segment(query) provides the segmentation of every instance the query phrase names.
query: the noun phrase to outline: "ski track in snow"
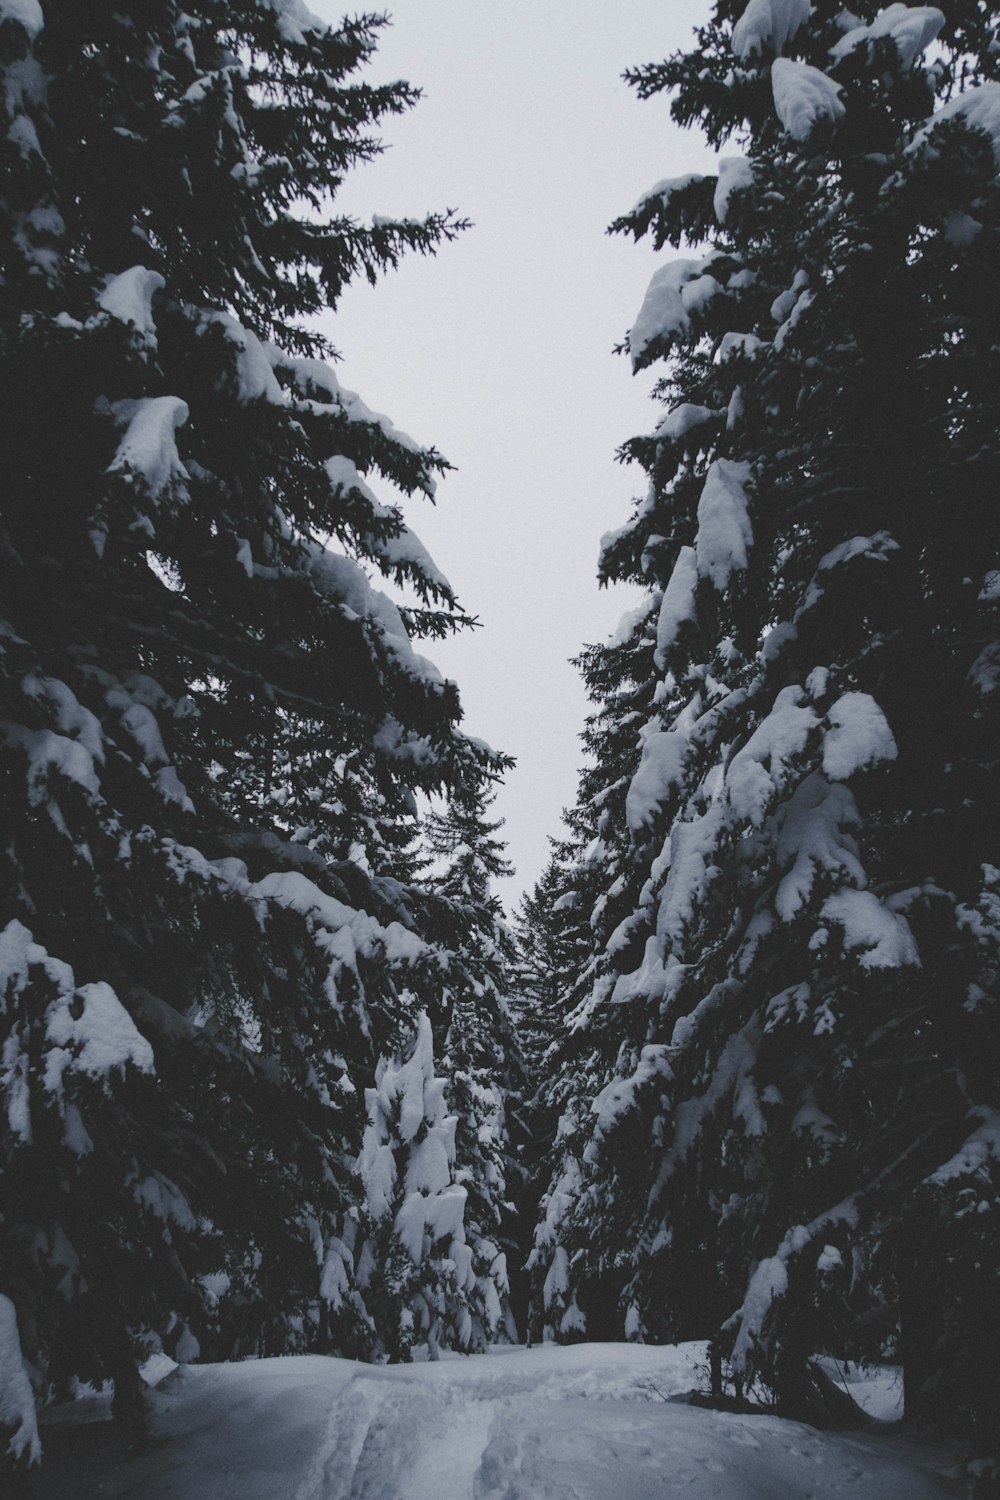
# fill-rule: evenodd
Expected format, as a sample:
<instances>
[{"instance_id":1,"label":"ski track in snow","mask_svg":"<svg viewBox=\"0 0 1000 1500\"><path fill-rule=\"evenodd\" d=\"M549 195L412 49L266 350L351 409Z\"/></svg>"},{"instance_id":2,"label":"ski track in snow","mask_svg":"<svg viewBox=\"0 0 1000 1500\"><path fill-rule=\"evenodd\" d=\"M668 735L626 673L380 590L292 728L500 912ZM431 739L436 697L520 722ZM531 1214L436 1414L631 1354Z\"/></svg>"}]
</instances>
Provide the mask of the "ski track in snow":
<instances>
[{"instance_id":1,"label":"ski track in snow","mask_svg":"<svg viewBox=\"0 0 1000 1500\"><path fill-rule=\"evenodd\" d=\"M655 1348L617 1344L494 1350L489 1355L407 1366L375 1367L313 1356L183 1368L154 1391L153 1448L139 1455L123 1456L107 1417L107 1397L78 1402L80 1424L62 1407L43 1431L48 1459L28 1488L32 1500L409 1500L731 1500L941 1500L964 1493L954 1474L956 1450L908 1439L892 1430L831 1434L769 1416L718 1412L666 1400L696 1386L703 1345Z\"/></svg>"},{"instance_id":2,"label":"ski track in snow","mask_svg":"<svg viewBox=\"0 0 1000 1500\"><path fill-rule=\"evenodd\" d=\"M497 1403L473 1397L472 1403L458 1405L454 1388L429 1394L408 1383L394 1387L376 1378L359 1374L352 1379L333 1409L326 1438L306 1479L294 1493L294 1500L464 1500L472 1494Z\"/></svg>"}]
</instances>

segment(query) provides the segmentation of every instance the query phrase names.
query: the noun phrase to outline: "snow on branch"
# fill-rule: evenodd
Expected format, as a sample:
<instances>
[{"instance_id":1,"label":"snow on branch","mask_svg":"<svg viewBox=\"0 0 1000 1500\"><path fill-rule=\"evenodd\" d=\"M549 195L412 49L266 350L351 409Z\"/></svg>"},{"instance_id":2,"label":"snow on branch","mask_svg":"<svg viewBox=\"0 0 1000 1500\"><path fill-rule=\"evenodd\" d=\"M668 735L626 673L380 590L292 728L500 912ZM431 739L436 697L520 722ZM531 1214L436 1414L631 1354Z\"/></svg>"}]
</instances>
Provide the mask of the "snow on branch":
<instances>
[{"instance_id":1,"label":"snow on branch","mask_svg":"<svg viewBox=\"0 0 1000 1500\"><path fill-rule=\"evenodd\" d=\"M931 1175L927 1181L938 1186L944 1186L958 1178L985 1175L994 1164L1000 1165L1000 1113L984 1105L977 1105L969 1112L974 1116L978 1116L982 1122L965 1141L959 1151Z\"/></svg>"},{"instance_id":2,"label":"snow on branch","mask_svg":"<svg viewBox=\"0 0 1000 1500\"><path fill-rule=\"evenodd\" d=\"M591 1114L596 1116L593 1127L594 1139L599 1141L613 1130L621 1118L634 1108L637 1093L660 1080L665 1085L671 1081L672 1073L665 1044L650 1044L641 1049L639 1060L632 1074L627 1078L615 1078L598 1093L590 1107Z\"/></svg>"},{"instance_id":3,"label":"snow on branch","mask_svg":"<svg viewBox=\"0 0 1000 1500\"><path fill-rule=\"evenodd\" d=\"M32 932L15 918L0 934L0 995L6 995L6 1007L18 1013L23 1003L20 999L36 982L43 986L48 998L44 1011L44 1040L40 1046L19 1026L12 1027L4 1048L0 1087L11 1133L26 1143L31 1140L31 1089L39 1086L46 1095L53 1096L63 1113L63 1078L68 1070L101 1081L114 1071L132 1066L145 1073L154 1072L154 1053L111 987L100 981L77 987L72 969L34 941Z\"/></svg>"},{"instance_id":4,"label":"snow on branch","mask_svg":"<svg viewBox=\"0 0 1000 1500\"><path fill-rule=\"evenodd\" d=\"M670 409L657 425L653 435L656 439L679 443L691 432L711 421L717 416L717 410L694 403L684 402Z\"/></svg>"},{"instance_id":5,"label":"snow on branch","mask_svg":"<svg viewBox=\"0 0 1000 1500\"><path fill-rule=\"evenodd\" d=\"M302 0L263 0L267 7L275 13L279 32L287 43L300 46L306 46L305 32L327 32L330 28L329 22L325 21L309 10Z\"/></svg>"},{"instance_id":6,"label":"snow on branch","mask_svg":"<svg viewBox=\"0 0 1000 1500\"><path fill-rule=\"evenodd\" d=\"M110 277L97 298L98 305L104 312L126 325L130 325L154 348L156 343L156 329L152 314L152 300L155 293L165 287L166 283L161 274L142 265L137 265L117 275Z\"/></svg>"},{"instance_id":7,"label":"snow on branch","mask_svg":"<svg viewBox=\"0 0 1000 1500\"><path fill-rule=\"evenodd\" d=\"M625 804L627 825L634 838L654 824L657 811L669 796L673 788L680 782L699 696L697 694L667 730L656 730L645 734L640 763L630 783Z\"/></svg>"},{"instance_id":8,"label":"snow on branch","mask_svg":"<svg viewBox=\"0 0 1000 1500\"><path fill-rule=\"evenodd\" d=\"M745 156L721 157L718 164L718 178L713 200L713 210L720 225L725 224L732 196L735 192L746 190L753 185L753 165Z\"/></svg>"},{"instance_id":9,"label":"snow on branch","mask_svg":"<svg viewBox=\"0 0 1000 1500\"><path fill-rule=\"evenodd\" d=\"M664 212L669 208L671 199L695 185L707 181L703 174L689 173L682 176L659 181L638 199L626 218L638 217L652 206L659 206Z\"/></svg>"},{"instance_id":10,"label":"snow on branch","mask_svg":"<svg viewBox=\"0 0 1000 1500\"><path fill-rule=\"evenodd\" d=\"M830 726L825 735L823 751L823 771L832 781L843 781L859 771L883 762L896 759L898 752L896 742L881 708L868 693L849 692L842 695L828 710L827 717Z\"/></svg>"},{"instance_id":11,"label":"snow on branch","mask_svg":"<svg viewBox=\"0 0 1000 1500\"><path fill-rule=\"evenodd\" d=\"M734 756L725 775L729 803L736 817L759 827L773 798L782 785L790 766L805 750L810 735L819 722L814 710L805 703L801 686L790 685L779 692L770 712L757 727L745 745Z\"/></svg>"},{"instance_id":12,"label":"snow on branch","mask_svg":"<svg viewBox=\"0 0 1000 1500\"><path fill-rule=\"evenodd\" d=\"M859 558L885 563L893 552L899 552L899 543L886 531L879 531L870 536L855 536L831 549L820 559L795 620L817 605L826 591L827 583L823 576L830 574L842 565Z\"/></svg>"},{"instance_id":13,"label":"snow on branch","mask_svg":"<svg viewBox=\"0 0 1000 1500\"><path fill-rule=\"evenodd\" d=\"M626 338L634 372L650 362L649 349L656 342L686 333L690 326L690 315L701 310L722 289L719 282L708 272L715 259L714 255L701 260L679 259L660 267L653 275L640 310Z\"/></svg>"},{"instance_id":14,"label":"snow on branch","mask_svg":"<svg viewBox=\"0 0 1000 1500\"><path fill-rule=\"evenodd\" d=\"M350 619L367 619L372 623L385 650L409 676L439 687L444 681L440 672L430 660L414 651L404 621L395 603L383 592L373 588L361 567L351 559L317 544L312 548L308 564L311 577L318 590L340 605L342 612Z\"/></svg>"},{"instance_id":15,"label":"snow on branch","mask_svg":"<svg viewBox=\"0 0 1000 1500\"><path fill-rule=\"evenodd\" d=\"M332 1003L337 1005L337 982L344 969L358 975L358 958L382 958L390 967L406 969L427 952L424 943L417 935L396 920L384 925L364 910L358 910L327 894L300 871L274 871L252 884L237 882L250 898L293 910L307 919L318 949L331 961L327 990Z\"/></svg>"},{"instance_id":16,"label":"snow on branch","mask_svg":"<svg viewBox=\"0 0 1000 1500\"><path fill-rule=\"evenodd\" d=\"M697 515L698 527L695 548L698 577L710 579L720 593L725 590L733 573L746 569L753 536L748 510L746 487L750 477L750 464L718 458L709 468L699 502Z\"/></svg>"},{"instance_id":17,"label":"snow on branch","mask_svg":"<svg viewBox=\"0 0 1000 1500\"><path fill-rule=\"evenodd\" d=\"M39 0L0 0L0 24L10 21L17 22L24 30L33 42L44 27L44 17Z\"/></svg>"},{"instance_id":18,"label":"snow on branch","mask_svg":"<svg viewBox=\"0 0 1000 1500\"><path fill-rule=\"evenodd\" d=\"M287 398L274 373L273 364L281 362L279 351L270 352L270 346L266 346L249 330L230 314L224 312L202 310L199 317L203 325L215 325L222 328L226 341L234 348L236 355L237 389L239 401L246 403L261 399L278 406L287 406Z\"/></svg>"},{"instance_id":19,"label":"snow on branch","mask_svg":"<svg viewBox=\"0 0 1000 1500\"><path fill-rule=\"evenodd\" d=\"M684 623L696 620L695 591L698 577L695 549L685 545L680 549L661 602L657 623L656 666L662 670L666 653L675 642Z\"/></svg>"},{"instance_id":20,"label":"snow on branch","mask_svg":"<svg viewBox=\"0 0 1000 1500\"><path fill-rule=\"evenodd\" d=\"M831 783L818 771L805 778L795 790L784 814L776 849L779 862L787 871L780 884L775 899L775 908L781 921L790 922L807 902L820 872L850 878L862 886L867 878L858 856L857 843L847 830L860 822L856 801L846 785Z\"/></svg>"},{"instance_id":21,"label":"snow on branch","mask_svg":"<svg viewBox=\"0 0 1000 1500\"><path fill-rule=\"evenodd\" d=\"M808 20L811 9L810 0L751 0L734 26L732 36L732 51L739 61L746 62L756 55L763 55L767 49L779 55L787 43Z\"/></svg>"},{"instance_id":22,"label":"snow on branch","mask_svg":"<svg viewBox=\"0 0 1000 1500\"><path fill-rule=\"evenodd\" d=\"M828 897L821 908L820 917L842 927L844 949L850 952L860 950L857 961L862 969L869 970L920 966L920 959L913 933L905 917L891 911L870 891L845 888Z\"/></svg>"},{"instance_id":23,"label":"snow on branch","mask_svg":"<svg viewBox=\"0 0 1000 1500\"><path fill-rule=\"evenodd\" d=\"M838 61L850 54L860 45L889 37L897 47L904 68L909 68L937 36L945 22L945 16L938 8L926 6L910 6L900 3L894 3L881 10L870 24L853 27L830 49L831 56Z\"/></svg>"},{"instance_id":24,"label":"snow on branch","mask_svg":"<svg viewBox=\"0 0 1000 1500\"><path fill-rule=\"evenodd\" d=\"M822 71L808 64L779 57L772 66L771 81L776 112L785 130L797 140L806 141L816 126L823 121L834 122L845 115L845 107L840 97L841 87Z\"/></svg>"},{"instance_id":25,"label":"snow on branch","mask_svg":"<svg viewBox=\"0 0 1000 1500\"><path fill-rule=\"evenodd\" d=\"M918 130L907 150L912 154L920 150L934 150L934 134L942 122L958 119L971 129L980 131L988 137L992 145L997 165L1000 170L1000 82L988 81L954 97L939 110Z\"/></svg>"},{"instance_id":26,"label":"snow on branch","mask_svg":"<svg viewBox=\"0 0 1000 1500\"><path fill-rule=\"evenodd\" d=\"M729 1323L738 1325L738 1332L730 1358L733 1370L741 1374L751 1361L754 1347L758 1342L774 1305L788 1290L788 1266L790 1261L801 1254L821 1236L838 1224L855 1225L859 1219L854 1199L850 1198L806 1225L797 1225L787 1231L775 1255L764 1259L757 1266L750 1280L742 1305ZM819 1253L823 1256L827 1251L824 1243Z\"/></svg>"},{"instance_id":27,"label":"snow on branch","mask_svg":"<svg viewBox=\"0 0 1000 1500\"><path fill-rule=\"evenodd\" d=\"M6 1295L0 1294L0 1431L11 1431L7 1452L13 1460L26 1459L32 1465L40 1462L42 1453L37 1424L35 1402L21 1350L14 1304ZM0 19L4 16L3 6L10 0L0 0Z\"/></svg>"},{"instance_id":28,"label":"snow on branch","mask_svg":"<svg viewBox=\"0 0 1000 1500\"><path fill-rule=\"evenodd\" d=\"M188 473L179 457L175 437L176 430L187 422L190 410L184 401L175 396L161 396L134 400L124 400L114 403L112 409L117 420L126 430L108 472L142 476L151 496L155 498L175 479L188 479Z\"/></svg>"}]
</instances>

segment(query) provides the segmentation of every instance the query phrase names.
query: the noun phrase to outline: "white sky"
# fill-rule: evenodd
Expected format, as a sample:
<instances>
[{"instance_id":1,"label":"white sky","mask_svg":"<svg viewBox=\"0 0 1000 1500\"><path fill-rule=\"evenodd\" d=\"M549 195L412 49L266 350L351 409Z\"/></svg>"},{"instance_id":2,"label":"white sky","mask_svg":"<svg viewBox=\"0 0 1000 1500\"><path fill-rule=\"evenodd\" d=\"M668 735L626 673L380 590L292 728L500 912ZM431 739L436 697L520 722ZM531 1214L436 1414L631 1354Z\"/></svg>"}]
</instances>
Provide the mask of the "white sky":
<instances>
[{"instance_id":1,"label":"white sky","mask_svg":"<svg viewBox=\"0 0 1000 1500\"><path fill-rule=\"evenodd\" d=\"M343 357L340 378L419 441L436 445L458 469L439 488L437 507L414 502L407 517L482 628L426 651L461 688L468 730L518 758L497 803L518 875L502 893L509 904L538 878L548 853L547 834L561 834L560 811L574 800L586 699L569 657L612 631L634 595L596 588L596 559L601 533L625 524L632 496L644 490L643 473L614 463L617 445L654 424L650 375L633 380L626 359L611 352L634 318L657 260L646 243L604 234L607 225L659 179L712 167L701 138L673 127L664 96L642 104L619 78L625 67L656 61L690 42L692 26L708 17L708 0L419 0L385 0L393 21L366 76L374 82L404 77L426 94L414 111L385 123L385 156L351 174L336 202L341 213L415 216L452 206L475 226L432 258L410 256L375 288L353 286L326 327ZM319 14L338 16L337 0L311 0Z\"/></svg>"}]
</instances>

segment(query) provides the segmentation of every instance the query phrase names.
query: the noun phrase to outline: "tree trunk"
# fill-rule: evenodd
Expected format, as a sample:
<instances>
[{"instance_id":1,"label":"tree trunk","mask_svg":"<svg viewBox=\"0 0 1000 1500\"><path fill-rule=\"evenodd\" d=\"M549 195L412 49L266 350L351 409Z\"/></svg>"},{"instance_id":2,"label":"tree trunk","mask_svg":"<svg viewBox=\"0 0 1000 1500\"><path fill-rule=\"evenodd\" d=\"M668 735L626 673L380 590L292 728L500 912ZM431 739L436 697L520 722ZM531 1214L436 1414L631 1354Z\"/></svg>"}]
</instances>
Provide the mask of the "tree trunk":
<instances>
[{"instance_id":1,"label":"tree trunk","mask_svg":"<svg viewBox=\"0 0 1000 1500\"><path fill-rule=\"evenodd\" d=\"M939 1345L943 1324L940 1289L934 1276L927 1266L911 1261L899 1267L900 1354L903 1371L904 1417L906 1421L918 1425L923 1425L932 1419L933 1395L929 1383L938 1365Z\"/></svg>"},{"instance_id":2,"label":"tree trunk","mask_svg":"<svg viewBox=\"0 0 1000 1500\"><path fill-rule=\"evenodd\" d=\"M712 1397L721 1398L723 1393L722 1354L718 1339L713 1339L709 1346L710 1376L710 1390Z\"/></svg>"}]
</instances>

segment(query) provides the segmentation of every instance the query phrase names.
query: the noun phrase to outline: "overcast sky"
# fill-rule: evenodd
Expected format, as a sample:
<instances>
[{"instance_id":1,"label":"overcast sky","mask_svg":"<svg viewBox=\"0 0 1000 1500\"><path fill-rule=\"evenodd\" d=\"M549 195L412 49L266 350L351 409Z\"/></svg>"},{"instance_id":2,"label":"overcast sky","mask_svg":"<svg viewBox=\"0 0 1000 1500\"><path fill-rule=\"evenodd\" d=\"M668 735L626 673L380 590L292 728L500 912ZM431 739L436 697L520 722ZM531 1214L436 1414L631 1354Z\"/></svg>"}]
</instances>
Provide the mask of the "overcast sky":
<instances>
[{"instance_id":1,"label":"overcast sky","mask_svg":"<svg viewBox=\"0 0 1000 1500\"><path fill-rule=\"evenodd\" d=\"M644 490L642 471L615 464L616 446L655 423L650 375L632 379L625 359L611 352L634 318L658 260L645 244L605 235L606 226L657 180L712 166L701 138L672 126L665 97L641 104L619 77L626 67L660 59L690 41L692 26L708 17L707 0L386 0L393 22L367 75L372 81L404 77L426 94L413 111L385 125L386 155L351 174L337 207L362 219L453 207L475 226L432 258L412 256L375 288L352 286L327 327L341 355L340 379L419 441L436 445L457 468L439 488L437 507L414 501L407 518L483 628L426 651L461 688L468 730L518 758L497 803L518 875L501 893L510 904L537 879L547 856L547 835L561 832L560 811L573 802L586 700L570 659L584 643L605 638L636 596L595 585L600 535L625 523L632 497ZM317 13L338 16L336 0L310 0Z\"/></svg>"}]
</instances>

